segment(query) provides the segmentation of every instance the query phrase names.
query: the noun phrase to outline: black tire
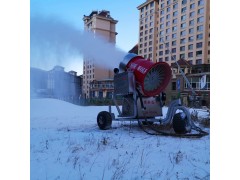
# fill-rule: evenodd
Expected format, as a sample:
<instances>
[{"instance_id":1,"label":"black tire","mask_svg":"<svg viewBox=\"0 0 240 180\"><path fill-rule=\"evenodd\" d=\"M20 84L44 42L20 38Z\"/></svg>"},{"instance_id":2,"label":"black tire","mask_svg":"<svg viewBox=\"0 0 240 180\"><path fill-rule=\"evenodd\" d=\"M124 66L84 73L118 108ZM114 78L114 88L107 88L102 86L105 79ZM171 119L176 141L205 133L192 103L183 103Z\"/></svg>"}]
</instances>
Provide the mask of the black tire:
<instances>
[{"instance_id":1,"label":"black tire","mask_svg":"<svg viewBox=\"0 0 240 180\"><path fill-rule=\"evenodd\" d=\"M187 132L186 127L186 117L184 120L181 116L181 113L178 113L174 115L173 120L173 128L175 132L175 133L180 134L185 134Z\"/></svg>"},{"instance_id":2,"label":"black tire","mask_svg":"<svg viewBox=\"0 0 240 180\"><path fill-rule=\"evenodd\" d=\"M102 130L106 130L111 128L112 122L112 117L110 113L106 111L103 111L99 113L97 117L97 123L100 129Z\"/></svg>"},{"instance_id":3,"label":"black tire","mask_svg":"<svg viewBox=\"0 0 240 180\"><path fill-rule=\"evenodd\" d=\"M149 121L145 122L147 121L142 121L142 124L145 125L153 125L155 123L151 121Z\"/></svg>"}]
</instances>

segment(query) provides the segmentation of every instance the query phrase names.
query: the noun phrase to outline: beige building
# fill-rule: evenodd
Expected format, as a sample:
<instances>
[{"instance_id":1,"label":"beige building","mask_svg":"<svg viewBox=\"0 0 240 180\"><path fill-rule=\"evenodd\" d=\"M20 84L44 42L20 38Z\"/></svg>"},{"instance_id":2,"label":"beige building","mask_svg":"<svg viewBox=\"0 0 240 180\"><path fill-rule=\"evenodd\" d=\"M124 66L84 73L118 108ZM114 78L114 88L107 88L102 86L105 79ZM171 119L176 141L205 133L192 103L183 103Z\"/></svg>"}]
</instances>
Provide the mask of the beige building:
<instances>
[{"instance_id":1,"label":"beige building","mask_svg":"<svg viewBox=\"0 0 240 180\"><path fill-rule=\"evenodd\" d=\"M210 64L210 0L147 0L146 2L137 7L139 11L139 45L138 54L155 62L163 61L170 64L180 59L185 59L191 64ZM171 56L172 52L173 59Z\"/></svg>"},{"instance_id":2,"label":"beige building","mask_svg":"<svg viewBox=\"0 0 240 180\"><path fill-rule=\"evenodd\" d=\"M97 65L93 62L98 60L96 58L95 60L84 57L83 72L83 94L85 98L98 97L102 96L102 94L106 97L108 89L100 89L102 88L96 89L97 88L92 89L90 84L95 81L104 81L104 79L113 79L113 70L111 69L105 69L102 67L97 66ZM87 31L91 31L95 34L99 35L104 38L108 41L115 44L116 42L116 36L117 34L115 29L115 25L116 25L118 21L113 19L110 15L110 12L105 10L101 10L103 11L92 11L92 13L88 16L84 16L83 19L85 27L84 29Z\"/></svg>"}]
</instances>

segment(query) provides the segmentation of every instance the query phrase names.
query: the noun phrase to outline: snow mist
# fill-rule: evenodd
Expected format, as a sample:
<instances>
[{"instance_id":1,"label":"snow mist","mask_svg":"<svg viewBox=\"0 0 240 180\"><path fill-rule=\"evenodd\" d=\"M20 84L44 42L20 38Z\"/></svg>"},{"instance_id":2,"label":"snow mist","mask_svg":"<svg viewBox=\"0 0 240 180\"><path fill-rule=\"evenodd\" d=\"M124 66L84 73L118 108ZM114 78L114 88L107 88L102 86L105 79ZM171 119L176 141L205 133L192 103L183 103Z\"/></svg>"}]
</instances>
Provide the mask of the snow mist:
<instances>
[{"instance_id":1,"label":"snow mist","mask_svg":"<svg viewBox=\"0 0 240 180\"><path fill-rule=\"evenodd\" d=\"M94 60L96 64L112 69L115 67L118 67L119 63L127 53L117 48L116 48L114 44L108 42L95 34L79 30L73 26L57 18L49 18L36 16L31 18L30 25L31 30L30 33L31 40L30 61L31 67L46 69L52 69L56 65L60 65L64 67L77 62L82 63L82 57L85 57L89 59Z\"/></svg>"}]
</instances>

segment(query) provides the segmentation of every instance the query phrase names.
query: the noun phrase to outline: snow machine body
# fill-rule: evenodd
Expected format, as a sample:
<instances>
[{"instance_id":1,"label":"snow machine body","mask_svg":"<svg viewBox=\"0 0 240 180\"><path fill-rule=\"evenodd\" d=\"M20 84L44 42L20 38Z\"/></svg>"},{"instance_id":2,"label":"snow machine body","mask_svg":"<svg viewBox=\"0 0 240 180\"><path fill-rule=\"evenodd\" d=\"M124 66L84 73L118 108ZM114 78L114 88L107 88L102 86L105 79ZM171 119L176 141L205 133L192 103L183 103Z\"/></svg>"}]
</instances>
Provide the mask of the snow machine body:
<instances>
[{"instance_id":1,"label":"snow machine body","mask_svg":"<svg viewBox=\"0 0 240 180\"><path fill-rule=\"evenodd\" d=\"M114 85L113 100L118 113L117 117L112 111L112 107L109 105L109 110L100 112L97 117L97 124L101 130L111 129L112 121L137 121L140 128L144 130L146 133L154 135L190 136L196 136L190 132L193 129L199 132L199 128L195 125L191 119L191 116L188 109L182 105L180 99L174 100L169 104L166 117L162 118L163 114L162 110L166 100L166 94L163 92L171 79L171 68L167 63L163 62L153 63L153 62L135 54L130 53L125 56L122 62L120 62L119 68L114 68ZM199 133L202 135L205 133Z\"/></svg>"}]
</instances>

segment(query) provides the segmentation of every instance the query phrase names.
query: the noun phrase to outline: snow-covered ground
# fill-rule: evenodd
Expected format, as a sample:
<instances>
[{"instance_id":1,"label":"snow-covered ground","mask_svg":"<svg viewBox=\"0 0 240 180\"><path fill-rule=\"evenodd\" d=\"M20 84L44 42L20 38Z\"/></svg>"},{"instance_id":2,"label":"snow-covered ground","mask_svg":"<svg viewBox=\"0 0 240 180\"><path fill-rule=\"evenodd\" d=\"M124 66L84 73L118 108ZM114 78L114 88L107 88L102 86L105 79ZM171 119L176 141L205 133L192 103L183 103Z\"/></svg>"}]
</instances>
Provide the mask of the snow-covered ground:
<instances>
[{"instance_id":1,"label":"snow-covered ground","mask_svg":"<svg viewBox=\"0 0 240 180\"><path fill-rule=\"evenodd\" d=\"M45 179L53 180L62 179L67 180L84 179L88 180L109 179L172 179L210 179L210 135L197 139L156 136L152 136L147 134L140 129L136 123L130 123L129 121L121 122L113 121L112 129L103 131L98 128L96 120L97 114L101 111L108 110L108 106L78 106L63 101L52 99L31 99L30 110L30 125L31 129L30 136L30 173L31 180L40 180ZM198 116L207 116L207 111L199 111ZM116 108L112 108L113 112L117 115ZM167 109L166 107L162 110L166 113Z\"/></svg>"}]
</instances>

